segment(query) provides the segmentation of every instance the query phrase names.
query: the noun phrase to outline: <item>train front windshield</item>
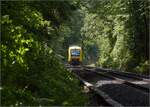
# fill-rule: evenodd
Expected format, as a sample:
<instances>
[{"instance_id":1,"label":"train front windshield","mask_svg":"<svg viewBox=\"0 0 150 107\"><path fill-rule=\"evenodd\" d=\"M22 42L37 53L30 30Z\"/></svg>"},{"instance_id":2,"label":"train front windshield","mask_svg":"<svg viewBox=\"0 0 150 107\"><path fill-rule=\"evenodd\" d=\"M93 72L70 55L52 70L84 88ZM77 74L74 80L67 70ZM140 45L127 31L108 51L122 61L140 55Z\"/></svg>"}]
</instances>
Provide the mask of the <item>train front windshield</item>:
<instances>
[{"instance_id":1,"label":"train front windshield","mask_svg":"<svg viewBox=\"0 0 150 107\"><path fill-rule=\"evenodd\" d=\"M71 56L80 56L80 50L76 49L72 49L74 50L71 50Z\"/></svg>"}]
</instances>

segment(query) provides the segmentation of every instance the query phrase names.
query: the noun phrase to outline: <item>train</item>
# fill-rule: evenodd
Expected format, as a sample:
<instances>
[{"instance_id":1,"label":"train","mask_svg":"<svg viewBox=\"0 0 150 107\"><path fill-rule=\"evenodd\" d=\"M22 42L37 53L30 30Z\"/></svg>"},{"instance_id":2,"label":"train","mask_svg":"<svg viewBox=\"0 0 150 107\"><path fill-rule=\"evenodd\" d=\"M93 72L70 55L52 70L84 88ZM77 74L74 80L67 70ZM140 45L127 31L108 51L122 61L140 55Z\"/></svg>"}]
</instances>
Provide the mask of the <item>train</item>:
<instances>
[{"instance_id":1,"label":"train","mask_svg":"<svg viewBox=\"0 0 150 107\"><path fill-rule=\"evenodd\" d=\"M68 63L71 65L81 65L82 64L83 56L83 51L81 47L76 45L72 45L74 46L69 46L68 51Z\"/></svg>"}]
</instances>

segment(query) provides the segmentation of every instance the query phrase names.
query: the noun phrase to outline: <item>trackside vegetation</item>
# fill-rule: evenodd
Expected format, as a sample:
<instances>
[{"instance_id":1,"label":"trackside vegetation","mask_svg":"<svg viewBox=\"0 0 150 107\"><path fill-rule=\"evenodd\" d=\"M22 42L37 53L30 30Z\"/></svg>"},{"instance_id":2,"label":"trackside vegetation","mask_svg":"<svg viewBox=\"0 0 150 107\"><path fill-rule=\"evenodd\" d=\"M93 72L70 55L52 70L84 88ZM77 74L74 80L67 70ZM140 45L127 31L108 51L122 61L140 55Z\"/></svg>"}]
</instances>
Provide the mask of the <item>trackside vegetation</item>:
<instances>
[{"instance_id":1,"label":"trackside vegetation","mask_svg":"<svg viewBox=\"0 0 150 107\"><path fill-rule=\"evenodd\" d=\"M106 68L118 69L122 71L126 71L139 73L144 74L149 74L149 62L150 64L149 55L149 8L149 1L145 0L82 0L81 3L84 7L82 9L84 12L83 25L81 29L81 33L84 39L83 41L84 43L85 50L89 53L86 62L91 61L88 63L94 63L98 66L100 66ZM93 57L93 53L96 53L94 59Z\"/></svg>"},{"instance_id":2,"label":"trackside vegetation","mask_svg":"<svg viewBox=\"0 0 150 107\"><path fill-rule=\"evenodd\" d=\"M2 81L1 92L1 102L3 106L38 106L42 105L49 106L59 105L59 106L63 105L67 105L71 106L76 105L80 105L84 106L87 102L87 98L81 91L81 87L79 87L79 81L65 69L63 64L62 64L57 56L56 52L58 48L59 40L61 37L57 31L65 19L66 18L58 15L63 11L63 15L67 15L69 10L73 7L69 2L41 2L13 1L14 2L6 1L2 1L2 10L1 25L2 29L1 30L2 34L1 51L2 59L1 66L1 77ZM66 10L60 9L64 6L67 6ZM49 17L53 17L49 19Z\"/></svg>"}]
</instances>

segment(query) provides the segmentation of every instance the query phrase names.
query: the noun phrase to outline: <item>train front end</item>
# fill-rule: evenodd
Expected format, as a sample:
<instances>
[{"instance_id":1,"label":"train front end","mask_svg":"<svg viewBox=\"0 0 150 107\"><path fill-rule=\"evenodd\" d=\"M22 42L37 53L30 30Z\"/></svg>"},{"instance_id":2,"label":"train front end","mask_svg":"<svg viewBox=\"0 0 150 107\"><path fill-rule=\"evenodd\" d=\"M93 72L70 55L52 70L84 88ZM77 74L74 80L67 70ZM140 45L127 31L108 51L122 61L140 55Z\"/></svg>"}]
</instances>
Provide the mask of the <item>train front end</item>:
<instances>
[{"instance_id":1,"label":"train front end","mask_svg":"<svg viewBox=\"0 0 150 107\"><path fill-rule=\"evenodd\" d=\"M72 65L78 65L82 64L82 48L78 46L70 46L68 50L68 63Z\"/></svg>"}]
</instances>

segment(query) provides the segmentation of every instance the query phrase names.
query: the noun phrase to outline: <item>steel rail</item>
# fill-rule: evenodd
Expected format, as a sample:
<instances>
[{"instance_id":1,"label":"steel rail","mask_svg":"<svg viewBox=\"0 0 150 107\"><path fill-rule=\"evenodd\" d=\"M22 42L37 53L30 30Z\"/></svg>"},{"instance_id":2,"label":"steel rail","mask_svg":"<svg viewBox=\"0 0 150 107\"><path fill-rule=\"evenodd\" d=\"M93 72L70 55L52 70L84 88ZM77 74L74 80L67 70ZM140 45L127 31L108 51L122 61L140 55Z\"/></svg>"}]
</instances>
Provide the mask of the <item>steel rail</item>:
<instances>
[{"instance_id":1,"label":"steel rail","mask_svg":"<svg viewBox=\"0 0 150 107\"><path fill-rule=\"evenodd\" d=\"M123 71L125 72L122 71L110 69L103 68L95 67L97 71L98 70L99 70L111 72L119 73L123 75L127 75L127 76L139 79L144 79L148 80L150 77L145 75L138 74L130 72L127 72Z\"/></svg>"},{"instance_id":2,"label":"steel rail","mask_svg":"<svg viewBox=\"0 0 150 107\"><path fill-rule=\"evenodd\" d=\"M117 80L121 82L122 82L122 83L135 88L147 93L149 93L149 88L141 86L142 85L135 84L129 81L115 77L116 76L111 76L111 73L110 75L105 73L95 71L91 71L94 72L100 75L104 76L108 78Z\"/></svg>"}]
</instances>

